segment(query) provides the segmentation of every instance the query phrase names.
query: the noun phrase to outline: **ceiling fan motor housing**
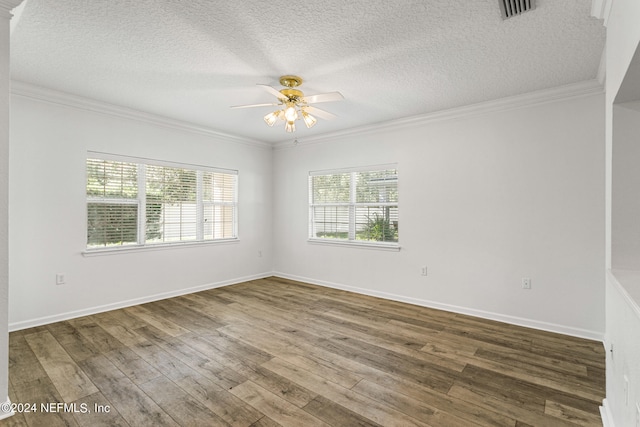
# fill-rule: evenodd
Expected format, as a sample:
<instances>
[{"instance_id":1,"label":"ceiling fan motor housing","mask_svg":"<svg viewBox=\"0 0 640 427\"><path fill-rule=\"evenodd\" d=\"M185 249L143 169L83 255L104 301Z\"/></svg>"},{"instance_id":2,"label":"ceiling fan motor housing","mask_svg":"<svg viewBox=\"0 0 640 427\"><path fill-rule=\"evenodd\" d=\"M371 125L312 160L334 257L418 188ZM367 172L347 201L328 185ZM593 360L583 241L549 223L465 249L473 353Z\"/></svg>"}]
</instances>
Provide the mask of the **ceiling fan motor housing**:
<instances>
[{"instance_id":1,"label":"ceiling fan motor housing","mask_svg":"<svg viewBox=\"0 0 640 427\"><path fill-rule=\"evenodd\" d=\"M280 92L287 97L289 101L297 102L299 100L304 97L304 95L302 91L294 89L281 89Z\"/></svg>"}]
</instances>

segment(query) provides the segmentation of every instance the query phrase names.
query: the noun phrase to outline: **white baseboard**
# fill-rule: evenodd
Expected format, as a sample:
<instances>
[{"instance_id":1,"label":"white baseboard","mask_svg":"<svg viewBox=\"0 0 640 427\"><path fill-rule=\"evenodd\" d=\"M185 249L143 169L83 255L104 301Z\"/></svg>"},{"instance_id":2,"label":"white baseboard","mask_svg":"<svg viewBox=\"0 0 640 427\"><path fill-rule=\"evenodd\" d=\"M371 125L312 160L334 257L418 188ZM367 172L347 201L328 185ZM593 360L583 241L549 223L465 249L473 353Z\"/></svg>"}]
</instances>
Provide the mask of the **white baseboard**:
<instances>
[{"instance_id":1,"label":"white baseboard","mask_svg":"<svg viewBox=\"0 0 640 427\"><path fill-rule=\"evenodd\" d=\"M612 416L610 407L608 403L607 399L603 399L603 404L600 408L600 412L602 420L603 426L604 427L615 427Z\"/></svg>"},{"instance_id":2,"label":"white baseboard","mask_svg":"<svg viewBox=\"0 0 640 427\"><path fill-rule=\"evenodd\" d=\"M604 342L604 335L603 333L576 328L507 315L431 301L362 288L293 275L280 272L274 272L273 275L279 277L362 294L400 302L412 304L487 319L535 329Z\"/></svg>"},{"instance_id":3,"label":"white baseboard","mask_svg":"<svg viewBox=\"0 0 640 427\"><path fill-rule=\"evenodd\" d=\"M155 301L197 292L221 287L272 276L272 271L260 274L241 277L224 281L206 284L152 295L88 308L74 311L17 322L9 323L8 328L10 332L29 328L89 315Z\"/></svg>"},{"instance_id":4,"label":"white baseboard","mask_svg":"<svg viewBox=\"0 0 640 427\"><path fill-rule=\"evenodd\" d=\"M8 418L16 414L14 411L10 410L11 406L11 402L8 396L6 400L3 404L0 405L0 420Z\"/></svg>"}]
</instances>

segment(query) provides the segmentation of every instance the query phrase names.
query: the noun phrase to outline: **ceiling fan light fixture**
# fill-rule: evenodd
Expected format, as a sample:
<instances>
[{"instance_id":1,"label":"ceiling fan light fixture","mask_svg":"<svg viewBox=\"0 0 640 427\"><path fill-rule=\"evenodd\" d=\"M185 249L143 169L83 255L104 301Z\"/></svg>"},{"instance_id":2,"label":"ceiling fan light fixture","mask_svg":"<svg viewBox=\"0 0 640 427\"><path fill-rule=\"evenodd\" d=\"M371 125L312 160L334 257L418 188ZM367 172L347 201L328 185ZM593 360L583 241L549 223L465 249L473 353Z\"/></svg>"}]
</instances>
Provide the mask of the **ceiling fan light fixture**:
<instances>
[{"instance_id":1,"label":"ceiling fan light fixture","mask_svg":"<svg viewBox=\"0 0 640 427\"><path fill-rule=\"evenodd\" d=\"M294 104L293 103L289 103L288 102L287 107L284 111L284 115L287 122L293 122L298 119L298 114Z\"/></svg>"},{"instance_id":2,"label":"ceiling fan light fixture","mask_svg":"<svg viewBox=\"0 0 640 427\"><path fill-rule=\"evenodd\" d=\"M291 121L287 121L285 125L285 128L286 132L292 133L295 132L295 123Z\"/></svg>"},{"instance_id":3,"label":"ceiling fan light fixture","mask_svg":"<svg viewBox=\"0 0 640 427\"><path fill-rule=\"evenodd\" d=\"M308 113L306 111L302 110L302 116L305 124L307 128L311 128L312 127L317 123L317 119Z\"/></svg>"},{"instance_id":4,"label":"ceiling fan light fixture","mask_svg":"<svg viewBox=\"0 0 640 427\"><path fill-rule=\"evenodd\" d=\"M267 125L271 127L275 124L280 117L282 110L278 110L276 111L268 114L264 116L264 119Z\"/></svg>"}]
</instances>

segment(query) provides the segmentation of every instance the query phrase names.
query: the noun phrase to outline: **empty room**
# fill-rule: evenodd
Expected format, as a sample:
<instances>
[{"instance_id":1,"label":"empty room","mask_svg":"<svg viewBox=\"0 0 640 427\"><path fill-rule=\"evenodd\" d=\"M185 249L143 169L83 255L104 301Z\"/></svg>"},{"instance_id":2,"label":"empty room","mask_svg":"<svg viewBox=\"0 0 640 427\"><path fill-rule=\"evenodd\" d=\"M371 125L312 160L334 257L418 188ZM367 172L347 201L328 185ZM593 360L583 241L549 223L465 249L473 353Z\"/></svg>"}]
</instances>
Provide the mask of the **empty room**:
<instances>
[{"instance_id":1,"label":"empty room","mask_svg":"<svg viewBox=\"0 0 640 427\"><path fill-rule=\"evenodd\" d=\"M148 1L0 0L0 426L583 426L640 427L640 122L640 2L634 0L319 1L290 3L156 0Z\"/></svg>"}]
</instances>

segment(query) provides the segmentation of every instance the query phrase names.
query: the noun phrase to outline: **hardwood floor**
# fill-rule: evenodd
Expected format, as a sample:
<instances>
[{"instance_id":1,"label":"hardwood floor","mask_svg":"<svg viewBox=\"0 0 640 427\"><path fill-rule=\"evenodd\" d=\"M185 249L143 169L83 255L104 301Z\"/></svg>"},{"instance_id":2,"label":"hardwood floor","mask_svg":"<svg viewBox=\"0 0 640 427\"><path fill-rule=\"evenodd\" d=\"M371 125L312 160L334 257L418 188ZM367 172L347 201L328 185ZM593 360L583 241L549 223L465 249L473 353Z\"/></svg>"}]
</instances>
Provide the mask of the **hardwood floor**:
<instances>
[{"instance_id":1,"label":"hardwood floor","mask_svg":"<svg viewBox=\"0 0 640 427\"><path fill-rule=\"evenodd\" d=\"M601 343L280 279L268 278L10 333L10 398L20 412L0 424L12 426L262 426L557 426L601 426L598 408L605 394L605 354Z\"/></svg>"}]
</instances>

